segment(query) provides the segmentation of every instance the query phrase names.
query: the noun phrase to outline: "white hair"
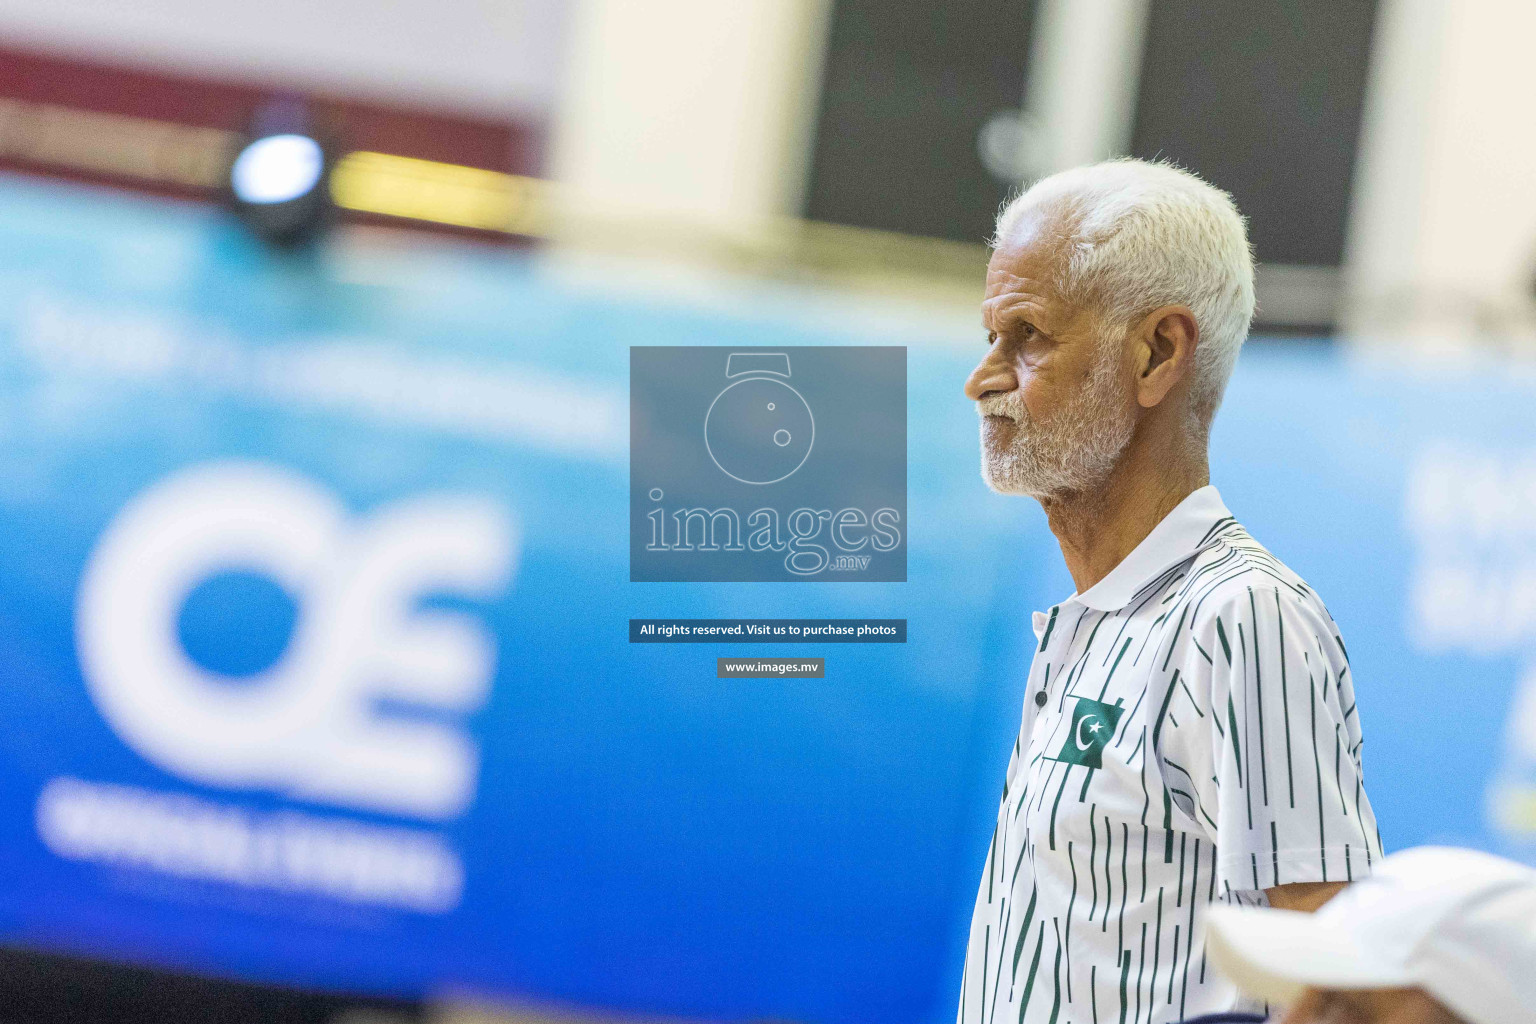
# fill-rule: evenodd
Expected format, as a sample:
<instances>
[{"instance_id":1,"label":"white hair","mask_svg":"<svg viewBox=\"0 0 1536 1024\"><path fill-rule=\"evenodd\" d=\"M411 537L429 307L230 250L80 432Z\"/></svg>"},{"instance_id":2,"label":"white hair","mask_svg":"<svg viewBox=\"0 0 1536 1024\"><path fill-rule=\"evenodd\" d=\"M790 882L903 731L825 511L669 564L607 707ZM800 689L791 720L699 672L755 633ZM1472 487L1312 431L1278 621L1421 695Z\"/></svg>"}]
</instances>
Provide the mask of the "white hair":
<instances>
[{"instance_id":1,"label":"white hair","mask_svg":"<svg viewBox=\"0 0 1536 1024\"><path fill-rule=\"evenodd\" d=\"M1096 309L1115 328L1125 329L1160 305L1184 304L1193 312L1199 334L1191 390L1192 411L1201 425L1208 428L1219 404L1255 310L1253 259L1243 219L1229 195L1190 172L1165 163L1120 159L1068 170L1046 177L1006 204L998 215L994 247L1008 241L1025 212L1043 207L1060 207L1068 234L1066 265L1059 281L1062 300Z\"/></svg>"}]
</instances>

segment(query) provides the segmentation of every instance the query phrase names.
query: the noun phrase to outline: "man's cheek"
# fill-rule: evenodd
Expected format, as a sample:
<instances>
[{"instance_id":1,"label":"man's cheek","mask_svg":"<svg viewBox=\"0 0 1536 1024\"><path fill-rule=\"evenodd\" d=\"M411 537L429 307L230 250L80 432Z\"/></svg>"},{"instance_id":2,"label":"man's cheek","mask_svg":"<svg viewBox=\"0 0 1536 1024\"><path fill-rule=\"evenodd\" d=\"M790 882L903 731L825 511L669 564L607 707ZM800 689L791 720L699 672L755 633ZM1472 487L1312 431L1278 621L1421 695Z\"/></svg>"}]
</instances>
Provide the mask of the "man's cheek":
<instances>
[{"instance_id":1,"label":"man's cheek","mask_svg":"<svg viewBox=\"0 0 1536 1024\"><path fill-rule=\"evenodd\" d=\"M1053 381L1041 374L1036 374L1021 381L1018 394L1020 411L1025 415L1025 422L1042 422L1049 419L1052 411L1059 403L1060 397Z\"/></svg>"}]
</instances>

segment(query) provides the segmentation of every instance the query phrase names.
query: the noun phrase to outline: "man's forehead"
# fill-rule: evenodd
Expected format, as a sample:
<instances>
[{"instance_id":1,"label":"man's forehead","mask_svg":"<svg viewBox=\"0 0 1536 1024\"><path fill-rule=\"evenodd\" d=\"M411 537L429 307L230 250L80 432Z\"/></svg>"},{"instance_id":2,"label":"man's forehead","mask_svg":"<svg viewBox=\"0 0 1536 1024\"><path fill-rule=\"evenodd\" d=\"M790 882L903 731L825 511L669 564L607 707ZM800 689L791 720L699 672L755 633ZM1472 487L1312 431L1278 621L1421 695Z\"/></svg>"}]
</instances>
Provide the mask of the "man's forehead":
<instances>
[{"instance_id":1,"label":"man's forehead","mask_svg":"<svg viewBox=\"0 0 1536 1024\"><path fill-rule=\"evenodd\" d=\"M997 248L989 262L982 308L984 321L1007 319L1010 313L1039 318L1047 307L1056 307L1059 303L1059 275L1060 261L1049 249L1031 247L1022 249L1009 246Z\"/></svg>"},{"instance_id":2,"label":"man's forehead","mask_svg":"<svg viewBox=\"0 0 1536 1024\"><path fill-rule=\"evenodd\" d=\"M1047 207L1026 209L1010 221L1005 235L1000 237L989 261L986 286L987 297L1018 291L1028 291L1043 295L1055 295L1055 285L1066 258L1070 235L1061 212Z\"/></svg>"}]
</instances>

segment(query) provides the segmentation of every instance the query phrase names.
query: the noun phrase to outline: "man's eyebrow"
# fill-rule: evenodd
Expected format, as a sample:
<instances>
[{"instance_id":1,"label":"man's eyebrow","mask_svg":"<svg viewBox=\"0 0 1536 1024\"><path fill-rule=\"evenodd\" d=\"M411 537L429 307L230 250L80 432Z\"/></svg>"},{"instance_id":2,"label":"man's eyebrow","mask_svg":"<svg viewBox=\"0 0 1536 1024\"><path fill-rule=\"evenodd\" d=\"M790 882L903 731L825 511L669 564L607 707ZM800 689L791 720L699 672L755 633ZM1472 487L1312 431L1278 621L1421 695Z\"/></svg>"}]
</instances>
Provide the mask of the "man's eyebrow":
<instances>
[{"instance_id":1,"label":"man's eyebrow","mask_svg":"<svg viewBox=\"0 0 1536 1024\"><path fill-rule=\"evenodd\" d=\"M998 330L1026 324L1042 331L1040 317L1030 310L1019 305L1010 305L997 313L992 317L993 328Z\"/></svg>"}]
</instances>

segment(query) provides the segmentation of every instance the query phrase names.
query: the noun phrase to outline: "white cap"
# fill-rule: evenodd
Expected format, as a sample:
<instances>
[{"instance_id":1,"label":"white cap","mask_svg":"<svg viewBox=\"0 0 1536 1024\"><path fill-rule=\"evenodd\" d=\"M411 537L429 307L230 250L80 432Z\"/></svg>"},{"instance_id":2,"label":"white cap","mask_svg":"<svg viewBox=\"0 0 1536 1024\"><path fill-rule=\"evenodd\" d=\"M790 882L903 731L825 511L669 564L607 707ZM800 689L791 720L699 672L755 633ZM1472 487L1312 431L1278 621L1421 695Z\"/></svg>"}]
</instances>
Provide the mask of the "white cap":
<instances>
[{"instance_id":1,"label":"white cap","mask_svg":"<svg viewBox=\"0 0 1536 1024\"><path fill-rule=\"evenodd\" d=\"M1384 858L1371 877L1348 887L1313 914L1265 908L1213 907L1208 917L1207 949L1215 964L1244 992L1278 1005L1289 1004L1308 987L1346 990L1419 987L1471 1024L1536 1024L1536 870L1487 854L1448 848L1423 847Z\"/></svg>"}]
</instances>

